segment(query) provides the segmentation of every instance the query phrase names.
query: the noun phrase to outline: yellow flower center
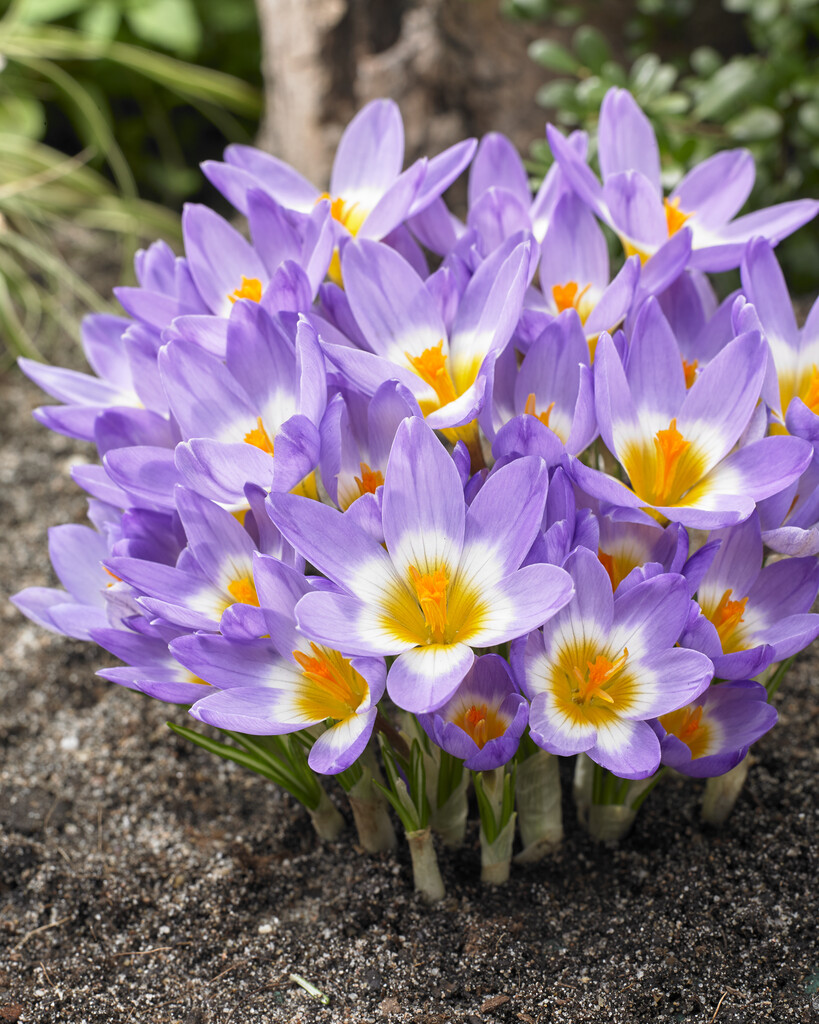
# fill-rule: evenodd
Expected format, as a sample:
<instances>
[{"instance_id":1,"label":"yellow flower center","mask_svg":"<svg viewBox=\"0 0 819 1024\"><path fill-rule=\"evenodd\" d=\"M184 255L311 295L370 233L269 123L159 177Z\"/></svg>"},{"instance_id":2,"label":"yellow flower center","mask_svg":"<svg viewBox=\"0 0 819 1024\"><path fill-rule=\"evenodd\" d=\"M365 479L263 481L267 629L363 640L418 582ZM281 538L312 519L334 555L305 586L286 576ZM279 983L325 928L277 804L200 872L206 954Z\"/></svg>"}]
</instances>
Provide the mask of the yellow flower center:
<instances>
[{"instance_id":1,"label":"yellow flower center","mask_svg":"<svg viewBox=\"0 0 819 1024\"><path fill-rule=\"evenodd\" d=\"M740 627L743 623L745 610L748 600L747 596L739 600L731 600L732 589L730 588L724 592L717 605L712 611L703 610L714 625L718 632L724 653L733 653L744 648L744 639Z\"/></svg>"},{"instance_id":2,"label":"yellow flower center","mask_svg":"<svg viewBox=\"0 0 819 1024\"><path fill-rule=\"evenodd\" d=\"M311 642L312 656L297 650L293 651L293 657L301 669L306 684L299 697L300 706L305 715L315 720L330 718L338 720L346 718L355 712L367 696L368 688L366 681L338 651L331 650Z\"/></svg>"},{"instance_id":3,"label":"yellow flower center","mask_svg":"<svg viewBox=\"0 0 819 1024\"><path fill-rule=\"evenodd\" d=\"M591 303L582 301L591 287L590 282L581 291L577 282L571 281L564 284L557 284L552 287L552 295L559 314L570 308L575 308L584 324L592 308Z\"/></svg>"},{"instance_id":4,"label":"yellow flower center","mask_svg":"<svg viewBox=\"0 0 819 1024\"><path fill-rule=\"evenodd\" d=\"M547 409L539 414L536 411L536 397L534 393L530 393L527 398L524 408L524 414L532 415L537 418L547 427L549 427L549 422L552 411L556 403L553 401L548 405Z\"/></svg>"},{"instance_id":5,"label":"yellow flower center","mask_svg":"<svg viewBox=\"0 0 819 1024\"><path fill-rule=\"evenodd\" d=\"M427 384L433 389L439 401L439 405L443 406L453 401L457 396L455 388L447 367L447 356L443 352L443 338L436 345L426 349L417 357L408 352L404 353L413 371Z\"/></svg>"},{"instance_id":6,"label":"yellow flower center","mask_svg":"<svg viewBox=\"0 0 819 1024\"><path fill-rule=\"evenodd\" d=\"M669 238L672 236L682 228L685 223L693 214L683 212L680 208L680 200L678 196L672 199L664 198L664 207L666 218Z\"/></svg>"},{"instance_id":7,"label":"yellow flower center","mask_svg":"<svg viewBox=\"0 0 819 1024\"><path fill-rule=\"evenodd\" d=\"M369 493L375 493L376 489L384 483L384 478L382 472L378 470L372 470L367 463L361 462L360 465L361 477L354 477L359 490L359 496Z\"/></svg>"},{"instance_id":8,"label":"yellow flower center","mask_svg":"<svg viewBox=\"0 0 819 1024\"><path fill-rule=\"evenodd\" d=\"M252 445L266 452L272 456L274 455L274 440L267 432L263 424L261 417L257 417L257 427L245 434L244 438L244 442Z\"/></svg>"},{"instance_id":9,"label":"yellow flower center","mask_svg":"<svg viewBox=\"0 0 819 1024\"><path fill-rule=\"evenodd\" d=\"M483 748L488 740L502 736L506 728L506 723L497 713L495 709L488 708L487 703L478 705L474 704L468 707L464 707L452 720L454 724L460 728L471 737L479 748Z\"/></svg>"},{"instance_id":10,"label":"yellow flower center","mask_svg":"<svg viewBox=\"0 0 819 1024\"><path fill-rule=\"evenodd\" d=\"M624 667L628 657L628 649L624 648L623 654L612 662L603 655L598 654L594 661L587 661L587 667L585 671L576 665L572 666L572 674L577 685L573 687L572 700L579 706L587 706L595 699L599 699L610 705L614 705L614 697L604 688Z\"/></svg>"},{"instance_id":11,"label":"yellow flower center","mask_svg":"<svg viewBox=\"0 0 819 1024\"><path fill-rule=\"evenodd\" d=\"M255 278L248 278L243 275L241 287L228 294L229 301L233 304L240 299L249 299L257 303L261 301L262 295L262 285L260 280Z\"/></svg>"},{"instance_id":12,"label":"yellow flower center","mask_svg":"<svg viewBox=\"0 0 819 1024\"><path fill-rule=\"evenodd\" d=\"M230 581L227 586L228 591L236 603L248 604L259 607L259 601L254 582L250 575L246 575Z\"/></svg>"},{"instance_id":13,"label":"yellow flower center","mask_svg":"<svg viewBox=\"0 0 819 1024\"><path fill-rule=\"evenodd\" d=\"M651 505L675 505L703 477L705 468L702 456L693 448L691 443L679 431L674 417L667 428L657 431L650 446L646 444L629 444L624 447L622 460L635 494Z\"/></svg>"},{"instance_id":14,"label":"yellow flower center","mask_svg":"<svg viewBox=\"0 0 819 1024\"><path fill-rule=\"evenodd\" d=\"M359 202L349 202L340 197L333 197L326 192L321 195L317 201L330 200L331 204L331 216L348 230L354 236L358 233L368 213Z\"/></svg>"},{"instance_id":15,"label":"yellow flower center","mask_svg":"<svg viewBox=\"0 0 819 1024\"><path fill-rule=\"evenodd\" d=\"M409 571L413 587L424 616L425 623L430 633L430 643L444 643L444 633L447 623L447 589L449 580L443 567L439 567L433 573L421 574L414 565L409 565Z\"/></svg>"},{"instance_id":16,"label":"yellow flower center","mask_svg":"<svg viewBox=\"0 0 819 1024\"><path fill-rule=\"evenodd\" d=\"M691 750L692 760L701 757L707 752L709 744L709 735L710 731L707 722L702 721L703 705L690 706L659 716L659 721L668 734L677 736Z\"/></svg>"}]
</instances>

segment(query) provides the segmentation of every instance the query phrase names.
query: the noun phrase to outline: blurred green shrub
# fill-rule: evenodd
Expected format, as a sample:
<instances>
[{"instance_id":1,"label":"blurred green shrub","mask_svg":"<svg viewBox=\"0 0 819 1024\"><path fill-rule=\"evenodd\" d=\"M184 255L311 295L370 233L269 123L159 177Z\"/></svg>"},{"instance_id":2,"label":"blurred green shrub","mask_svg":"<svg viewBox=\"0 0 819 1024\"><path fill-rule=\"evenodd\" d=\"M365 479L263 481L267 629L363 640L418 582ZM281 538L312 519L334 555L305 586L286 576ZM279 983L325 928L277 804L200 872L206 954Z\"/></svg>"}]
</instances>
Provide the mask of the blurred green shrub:
<instances>
[{"instance_id":1,"label":"blurred green shrub","mask_svg":"<svg viewBox=\"0 0 819 1024\"><path fill-rule=\"evenodd\" d=\"M651 119L660 142L664 182L670 189L691 166L720 149L743 146L751 150L757 163L757 181L748 205L757 208L800 196L819 197L819 0L721 0L719 39L701 38L688 52L674 53L674 39L690 42L705 9L698 0L636 0L631 16L623 23L621 39L607 39L594 23L605 24L603 0L567 4L561 0L507 0L504 7L511 16L537 18L562 27L575 26L569 47L545 37L530 46L530 57L558 76L543 86L536 97L553 121L568 128L583 127L593 133L602 96L612 85L629 89ZM819 236L809 228L782 243L779 252L794 290L805 292L819 289ZM532 172L541 177L552 159L544 139L532 145ZM716 2L706 0L712 31ZM664 59L654 49L663 49Z\"/></svg>"},{"instance_id":2,"label":"blurred green shrub","mask_svg":"<svg viewBox=\"0 0 819 1024\"><path fill-rule=\"evenodd\" d=\"M13 0L0 3L0 337L10 355L47 353L57 337L77 333L75 321L89 310L109 308L88 280L101 281L119 255L126 277L135 246L159 235L172 239L180 236L179 219L163 205L177 206L202 186L196 160L219 155L226 142L250 140L261 110L259 47L254 0ZM191 57L252 74L253 81L179 58Z\"/></svg>"}]
</instances>

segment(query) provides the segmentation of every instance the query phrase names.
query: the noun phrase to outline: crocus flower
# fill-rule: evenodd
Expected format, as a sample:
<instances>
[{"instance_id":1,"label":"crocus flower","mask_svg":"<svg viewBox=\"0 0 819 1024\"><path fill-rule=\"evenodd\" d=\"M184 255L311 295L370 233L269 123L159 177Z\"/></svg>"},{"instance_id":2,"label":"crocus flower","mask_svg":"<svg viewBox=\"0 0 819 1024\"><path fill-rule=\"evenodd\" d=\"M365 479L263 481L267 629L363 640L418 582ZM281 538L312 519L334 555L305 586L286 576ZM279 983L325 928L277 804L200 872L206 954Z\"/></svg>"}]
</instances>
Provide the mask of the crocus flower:
<instances>
[{"instance_id":1,"label":"crocus flower","mask_svg":"<svg viewBox=\"0 0 819 1024\"><path fill-rule=\"evenodd\" d=\"M449 333L434 296L406 261L391 248L374 242L360 241L347 245L343 261L345 288L353 314L371 351L335 344L324 344L325 354L360 391L371 396L383 382L394 378L406 386L415 396L430 425L439 428L460 427L474 419L482 405L487 379L496 358L510 339L520 310L528 271L529 243L501 247L481 265L465 289Z\"/></svg>"},{"instance_id":2,"label":"crocus flower","mask_svg":"<svg viewBox=\"0 0 819 1024\"><path fill-rule=\"evenodd\" d=\"M712 532L711 540L720 540L720 548L698 587L697 599L705 620L699 619L681 639L681 644L704 651L713 660L717 677L725 679L754 677L769 665L789 657L806 647L819 633L819 615L808 613L819 590L819 564L814 557L780 560L762 568L763 550L759 518L755 513L739 526Z\"/></svg>"},{"instance_id":3,"label":"crocus flower","mask_svg":"<svg viewBox=\"0 0 819 1024\"><path fill-rule=\"evenodd\" d=\"M247 194L254 188L261 188L284 207L307 213L324 197L330 200L333 217L343 234L381 240L401 225L406 218L422 211L446 190L467 166L475 151L476 140L464 140L430 160L419 160L402 173L404 154L404 131L399 109L393 100L382 99L369 102L351 121L341 137L332 168L329 193L323 193L294 169L275 157L249 146L231 145L225 152L226 164L206 162L202 168L210 179L242 213L247 211Z\"/></svg>"},{"instance_id":4,"label":"crocus flower","mask_svg":"<svg viewBox=\"0 0 819 1024\"><path fill-rule=\"evenodd\" d=\"M663 198L658 144L651 124L627 89L610 89L601 106L598 134L598 156L603 179L603 185L554 128L547 126L547 134L555 156L578 195L621 237L627 253L637 252L644 260L663 251L669 252L675 238L690 231L690 267L715 272L738 267L748 240L760 235L775 244L817 215L819 204L812 200L798 200L781 204L733 219L745 202L754 184L755 171L752 153L742 149L722 151L700 163L679 182L668 198Z\"/></svg>"},{"instance_id":5,"label":"crocus flower","mask_svg":"<svg viewBox=\"0 0 819 1024\"><path fill-rule=\"evenodd\" d=\"M553 566L539 564L519 568L541 523L547 488L546 468L541 461L530 457L510 463L488 480L467 509L457 466L421 418L408 418L399 427L388 463L383 496L383 525L386 550L340 512L290 494L272 494L268 502L272 518L285 537L342 591L306 594L296 610L300 629L313 641L357 655L396 655L386 683L391 700L408 711L427 713L449 700L474 661L473 647L484 648L512 639L544 621L568 600L572 587L566 573Z\"/></svg>"},{"instance_id":6,"label":"crocus flower","mask_svg":"<svg viewBox=\"0 0 819 1024\"><path fill-rule=\"evenodd\" d=\"M518 677L530 701L530 734L535 742L551 753L563 755L585 752L594 761L623 778L640 779L655 773L660 760L660 744L647 720L683 707L703 691L713 675L712 663L705 655L674 646L688 618L689 600L685 579L675 574L662 574L637 585L615 598L608 575L593 552L579 547L564 564L575 584L575 596L556 616L518 645L514 656Z\"/></svg>"},{"instance_id":7,"label":"crocus flower","mask_svg":"<svg viewBox=\"0 0 819 1024\"><path fill-rule=\"evenodd\" d=\"M332 720L334 724L317 738L307 759L312 769L323 774L335 774L348 768L366 747L377 716L377 704L384 691L385 665L382 657L347 657L339 651L311 641L296 629L294 611L297 601L313 590L310 579L270 557L256 556L253 577L269 639L243 640L200 634L183 637L171 643L171 651L184 665L221 689L199 699L190 710L192 716L206 723L252 735L275 735L302 730Z\"/></svg>"},{"instance_id":8,"label":"crocus flower","mask_svg":"<svg viewBox=\"0 0 819 1024\"><path fill-rule=\"evenodd\" d=\"M757 505L764 544L777 553L793 556L806 556L819 554L819 457L815 453L809 466L799 479L775 495L761 502Z\"/></svg>"},{"instance_id":9,"label":"crocus flower","mask_svg":"<svg viewBox=\"0 0 819 1024\"><path fill-rule=\"evenodd\" d=\"M765 373L765 345L758 333L749 332L733 340L713 359L687 390L682 362L673 334L653 298L644 305L636 321L625 370L610 337L602 335L598 346L594 375L596 413L601 436L627 474L630 486L572 459L571 472L576 482L588 493L615 506L633 509L650 508L671 520L696 528L713 529L739 522L751 515L755 502L776 493L797 478L805 469L812 455L809 443L793 437L767 437L731 452L754 413Z\"/></svg>"},{"instance_id":10,"label":"crocus flower","mask_svg":"<svg viewBox=\"0 0 819 1024\"><path fill-rule=\"evenodd\" d=\"M742 282L746 296L754 306L772 355L778 384L772 410L776 419L771 432L789 432L806 438L815 444L819 443L819 322L819 302L815 303L802 330L797 327L792 304L783 275L769 242L763 238L756 238L748 246L742 263Z\"/></svg>"},{"instance_id":11,"label":"crocus flower","mask_svg":"<svg viewBox=\"0 0 819 1024\"><path fill-rule=\"evenodd\" d=\"M432 740L449 754L463 760L466 768L477 771L486 771L503 766L514 756L528 719L528 705L514 683L507 661L497 655L489 654L477 658L455 693L442 707L427 715L419 715L420 723Z\"/></svg>"},{"instance_id":12,"label":"crocus flower","mask_svg":"<svg viewBox=\"0 0 819 1024\"><path fill-rule=\"evenodd\" d=\"M775 708L767 702L767 693L763 685L750 680L738 680L709 686L695 701L685 707L661 716L653 725L660 741L662 763L685 775L701 778L722 775L738 764L746 756L749 746L775 725L778 716Z\"/></svg>"}]
</instances>

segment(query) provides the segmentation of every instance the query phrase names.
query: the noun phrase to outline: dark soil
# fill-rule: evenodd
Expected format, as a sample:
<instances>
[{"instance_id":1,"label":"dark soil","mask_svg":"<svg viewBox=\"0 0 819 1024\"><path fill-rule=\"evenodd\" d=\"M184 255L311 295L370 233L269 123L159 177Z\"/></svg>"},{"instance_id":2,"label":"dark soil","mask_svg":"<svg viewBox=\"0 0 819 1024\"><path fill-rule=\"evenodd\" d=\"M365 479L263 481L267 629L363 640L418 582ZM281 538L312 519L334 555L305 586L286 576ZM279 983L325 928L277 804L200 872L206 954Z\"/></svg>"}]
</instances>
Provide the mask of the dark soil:
<instances>
[{"instance_id":1,"label":"dark soil","mask_svg":"<svg viewBox=\"0 0 819 1024\"><path fill-rule=\"evenodd\" d=\"M574 822L566 776L566 842L559 857L531 869L517 868L504 889L481 888L475 826L462 852L440 855L449 898L430 910L412 892L408 853L370 857L356 849L352 829L336 844L320 845L303 810L266 781L215 759L171 734L164 721L185 714L94 677L105 656L90 646L47 634L2 602L3 645L0 649L0 1020L41 1024L314 1022L582 1022L736 1024L819 1021L819 967L816 835L818 722L815 653L800 659L777 697L781 723L755 747L756 760L729 826L717 832L698 822L702 784L673 778L651 794L632 833L616 851L595 846ZM5 593L52 580L45 541L48 525L84 518L85 501L66 473L72 460L93 457L89 449L49 433L29 419L39 394L15 370L1 383L0 588ZM289 979L300 974L330 997L324 1006Z\"/></svg>"}]
</instances>

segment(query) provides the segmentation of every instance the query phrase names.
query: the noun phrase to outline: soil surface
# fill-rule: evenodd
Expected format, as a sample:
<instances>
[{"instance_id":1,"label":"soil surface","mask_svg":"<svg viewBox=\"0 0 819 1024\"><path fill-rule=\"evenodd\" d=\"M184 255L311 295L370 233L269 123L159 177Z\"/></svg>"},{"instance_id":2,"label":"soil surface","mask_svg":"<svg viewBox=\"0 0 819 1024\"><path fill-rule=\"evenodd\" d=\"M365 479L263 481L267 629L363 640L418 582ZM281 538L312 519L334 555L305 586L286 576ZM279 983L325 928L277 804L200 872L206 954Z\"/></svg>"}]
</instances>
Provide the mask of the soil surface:
<instances>
[{"instance_id":1,"label":"soil surface","mask_svg":"<svg viewBox=\"0 0 819 1024\"><path fill-rule=\"evenodd\" d=\"M498 890L480 886L477 828L472 824L463 850L439 855L449 897L430 909L413 894L407 851L373 857L356 850L352 828L336 844L320 844L303 809L263 779L212 757L170 733L165 719L185 720L185 713L100 680L94 674L107 658L92 646L54 636L28 622L3 600L0 615L0 1019L41 1024L249 1024L253 1022L492 1022L764 1024L768 1022L819 1022L819 967L816 832L819 731L815 652L801 656L776 699L781 721L754 749L756 760L734 814L721 832L699 822L702 783L675 778L664 782L645 803L632 834L616 849L595 846L573 819L568 764L565 780L566 841L558 856L531 869L514 868L511 883ZM0 382L0 589L4 596L27 585L50 585L47 526L84 519L85 499L67 475L72 461L94 458L90 448L49 433L29 418L40 394L14 370ZM300 974L330 998L326 1006L290 980Z\"/></svg>"}]
</instances>

